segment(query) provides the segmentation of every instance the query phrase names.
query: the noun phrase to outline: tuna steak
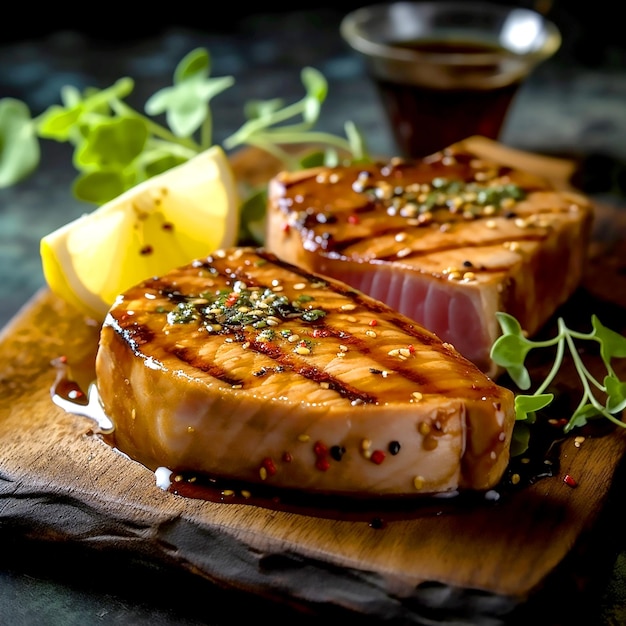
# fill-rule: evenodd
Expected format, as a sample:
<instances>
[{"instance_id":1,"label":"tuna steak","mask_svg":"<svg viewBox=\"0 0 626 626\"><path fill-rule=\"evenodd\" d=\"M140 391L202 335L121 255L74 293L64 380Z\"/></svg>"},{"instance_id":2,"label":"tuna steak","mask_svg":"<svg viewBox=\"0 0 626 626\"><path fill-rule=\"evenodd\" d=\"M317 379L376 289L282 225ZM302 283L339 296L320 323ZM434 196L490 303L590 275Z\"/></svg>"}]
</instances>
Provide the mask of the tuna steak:
<instances>
[{"instance_id":1,"label":"tuna steak","mask_svg":"<svg viewBox=\"0 0 626 626\"><path fill-rule=\"evenodd\" d=\"M347 285L285 263L261 248L232 248L146 281L122 294L111 308L102 327L96 365L97 385L103 405L114 425L115 447L150 468L164 468L312 492L370 497L415 495L489 489L498 482L508 464L510 441L515 418L513 392L494 383L454 348L408 318Z\"/></svg>"},{"instance_id":2,"label":"tuna steak","mask_svg":"<svg viewBox=\"0 0 626 626\"><path fill-rule=\"evenodd\" d=\"M500 332L495 313L500 310L514 315L529 334L535 334L578 287L585 264L593 210L586 197L554 188L544 179L476 156L462 142L420 161L393 159L383 163L310 169L293 173L282 172L270 181L266 239L265 246L281 258L304 268L341 280L398 310L450 343L493 378L499 371L490 358L490 348Z\"/></svg>"}]
</instances>

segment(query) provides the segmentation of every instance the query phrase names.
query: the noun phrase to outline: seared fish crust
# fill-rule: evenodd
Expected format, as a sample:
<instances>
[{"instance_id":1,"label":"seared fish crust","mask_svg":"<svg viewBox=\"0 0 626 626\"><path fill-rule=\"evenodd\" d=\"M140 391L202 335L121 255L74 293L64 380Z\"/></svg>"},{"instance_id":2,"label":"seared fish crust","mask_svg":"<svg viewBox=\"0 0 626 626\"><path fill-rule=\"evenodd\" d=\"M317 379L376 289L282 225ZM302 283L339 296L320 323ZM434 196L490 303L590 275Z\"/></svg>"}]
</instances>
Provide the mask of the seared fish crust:
<instances>
[{"instance_id":1,"label":"seared fish crust","mask_svg":"<svg viewBox=\"0 0 626 626\"><path fill-rule=\"evenodd\" d=\"M494 383L452 347L405 316L345 284L292 266L263 249L233 247L146 281L123 293L111 308L102 327L96 365L98 390L105 409L114 424L115 445L123 452L152 469L159 467L313 492L371 497L416 495L493 488L508 465L510 441L515 418L513 392Z\"/></svg>"},{"instance_id":2,"label":"seared fish crust","mask_svg":"<svg viewBox=\"0 0 626 626\"><path fill-rule=\"evenodd\" d=\"M283 259L313 271L339 279L385 303L436 333L493 378L499 371L490 358L491 347L501 332L495 314L500 310L514 315L529 334L534 335L578 287L584 270L592 221L592 207L587 197L556 189L542 178L477 156L462 142L420 161L392 159L384 163L315 168L293 173L283 172L270 181L265 247Z\"/></svg>"}]
</instances>

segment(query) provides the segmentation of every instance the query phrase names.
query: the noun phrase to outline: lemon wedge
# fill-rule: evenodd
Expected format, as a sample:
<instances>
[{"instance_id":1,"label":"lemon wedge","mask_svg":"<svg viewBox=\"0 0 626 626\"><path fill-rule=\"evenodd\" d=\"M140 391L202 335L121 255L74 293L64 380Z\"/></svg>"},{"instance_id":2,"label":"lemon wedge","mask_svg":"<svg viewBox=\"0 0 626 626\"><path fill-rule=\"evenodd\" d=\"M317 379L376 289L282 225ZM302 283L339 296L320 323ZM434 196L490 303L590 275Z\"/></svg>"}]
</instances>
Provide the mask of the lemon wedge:
<instances>
[{"instance_id":1,"label":"lemon wedge","mask_svg":"<svg viewBox=\"0 0 626 626\"><path fill-rule=\"evenodd\" d=\"M91 212L80 217L42 238L40 248L44 277L51 291L71 304L84 314L101 321L119 293L147 278L159 275L218 249L236 244L239 227L239 200L236 181L228 158L220 146L214 146L184 163L143 182Z\"/></svg>"}]
</instances>

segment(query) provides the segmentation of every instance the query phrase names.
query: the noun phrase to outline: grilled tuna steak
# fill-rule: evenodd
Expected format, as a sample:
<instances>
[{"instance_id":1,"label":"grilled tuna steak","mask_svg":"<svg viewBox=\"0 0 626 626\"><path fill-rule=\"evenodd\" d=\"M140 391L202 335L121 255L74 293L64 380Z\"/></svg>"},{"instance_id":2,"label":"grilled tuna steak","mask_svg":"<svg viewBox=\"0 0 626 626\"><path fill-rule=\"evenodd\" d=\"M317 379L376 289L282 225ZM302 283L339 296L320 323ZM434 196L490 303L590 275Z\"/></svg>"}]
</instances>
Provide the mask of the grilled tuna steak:
<instances>
[{"instance_id":1,"label":"grilled tuna steak","mask_svg":"<svg viewBox=\"0 0 626 626\"><path fill-rule=\"evenodd\" d=\"M237 248L222 251L134 287L118 298L103 323L96 365L97 383L103 405L114 424L115 447L152 469L161 467L315 492L377 497L488 489L497 483L508 463L510 440L515 416L512 392L495 384L453 348L411 320L345 284L291 266L263 249Z\"/></svg>"},{"instance_id":2,"label":"grilled tuna steak","mask_svg":"<svg viewBox=\"0 0 626 626\"><path fill-rule=\"evenodd\" d=\"M498 372L488 354L500 332L495 313L502 310L515 316L529 334L534 334L578 286L584 266L592 217L591 205L584 197L552 188L544 179L477 157L463 142L415 163L394 158L387 163L321 168L280 174L270 181L266 247L284 260L346 282L424 325L493 377Z\"/></svg>"}]
</instances>

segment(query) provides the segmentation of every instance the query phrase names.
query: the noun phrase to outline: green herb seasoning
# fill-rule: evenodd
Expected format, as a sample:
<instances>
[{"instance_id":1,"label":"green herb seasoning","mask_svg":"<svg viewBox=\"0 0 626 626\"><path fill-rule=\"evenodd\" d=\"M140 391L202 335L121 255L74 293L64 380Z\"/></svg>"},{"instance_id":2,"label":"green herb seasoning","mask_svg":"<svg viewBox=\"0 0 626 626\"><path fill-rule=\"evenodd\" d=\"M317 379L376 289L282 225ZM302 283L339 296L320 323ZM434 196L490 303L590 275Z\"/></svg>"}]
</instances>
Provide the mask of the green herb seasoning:
<instances>
[{"instance_id":1,"label":"green herb seasoning","mask_svg":"<svg viewBox=\"0 0 626 626\"><path fill-rule=\"evenodd\" d=\"M300 294L294 301L280 291L280 286L270 287L250 287L238 280L231 289L222 289L212 294L205 292L199 297L194 295L186 296L185 300L177 303L173 309L167 313L168 324L178 324L199 323L209 334L222 334L227 335L244 331L256 331L256 341L266 343L280 338L295 344L299 338L289 329L278 328L287 321L299 320L306 323L320 322L326 315L326 311L310 304L315 298L308 294ZM295 346L302 354L305 347L308 354L313 347L311 342L299 342Z\"/></svg>"},{"instance_id":2,"label":"green herb seasoning","mask_svg":"<svg viewBox=\"0 0 626 626\"><path fill-rule=\"evenodd\" d=\"M435 178L429 183L416 183L405 186L393 186L384 180L364 185L365 179L359 179L352 188L365 194L373 201L381 202L386 206L388 215L398 215L409 218L431 216L435 212L445 211L447 215L460 214L464 219L492 216L511 209L514 204L525 198L525 192L520 186L513 184L487 183L476 181L449 180L445 178ZM427 223L426 219L421 223Z\"/></svg>"}]
</instances>

